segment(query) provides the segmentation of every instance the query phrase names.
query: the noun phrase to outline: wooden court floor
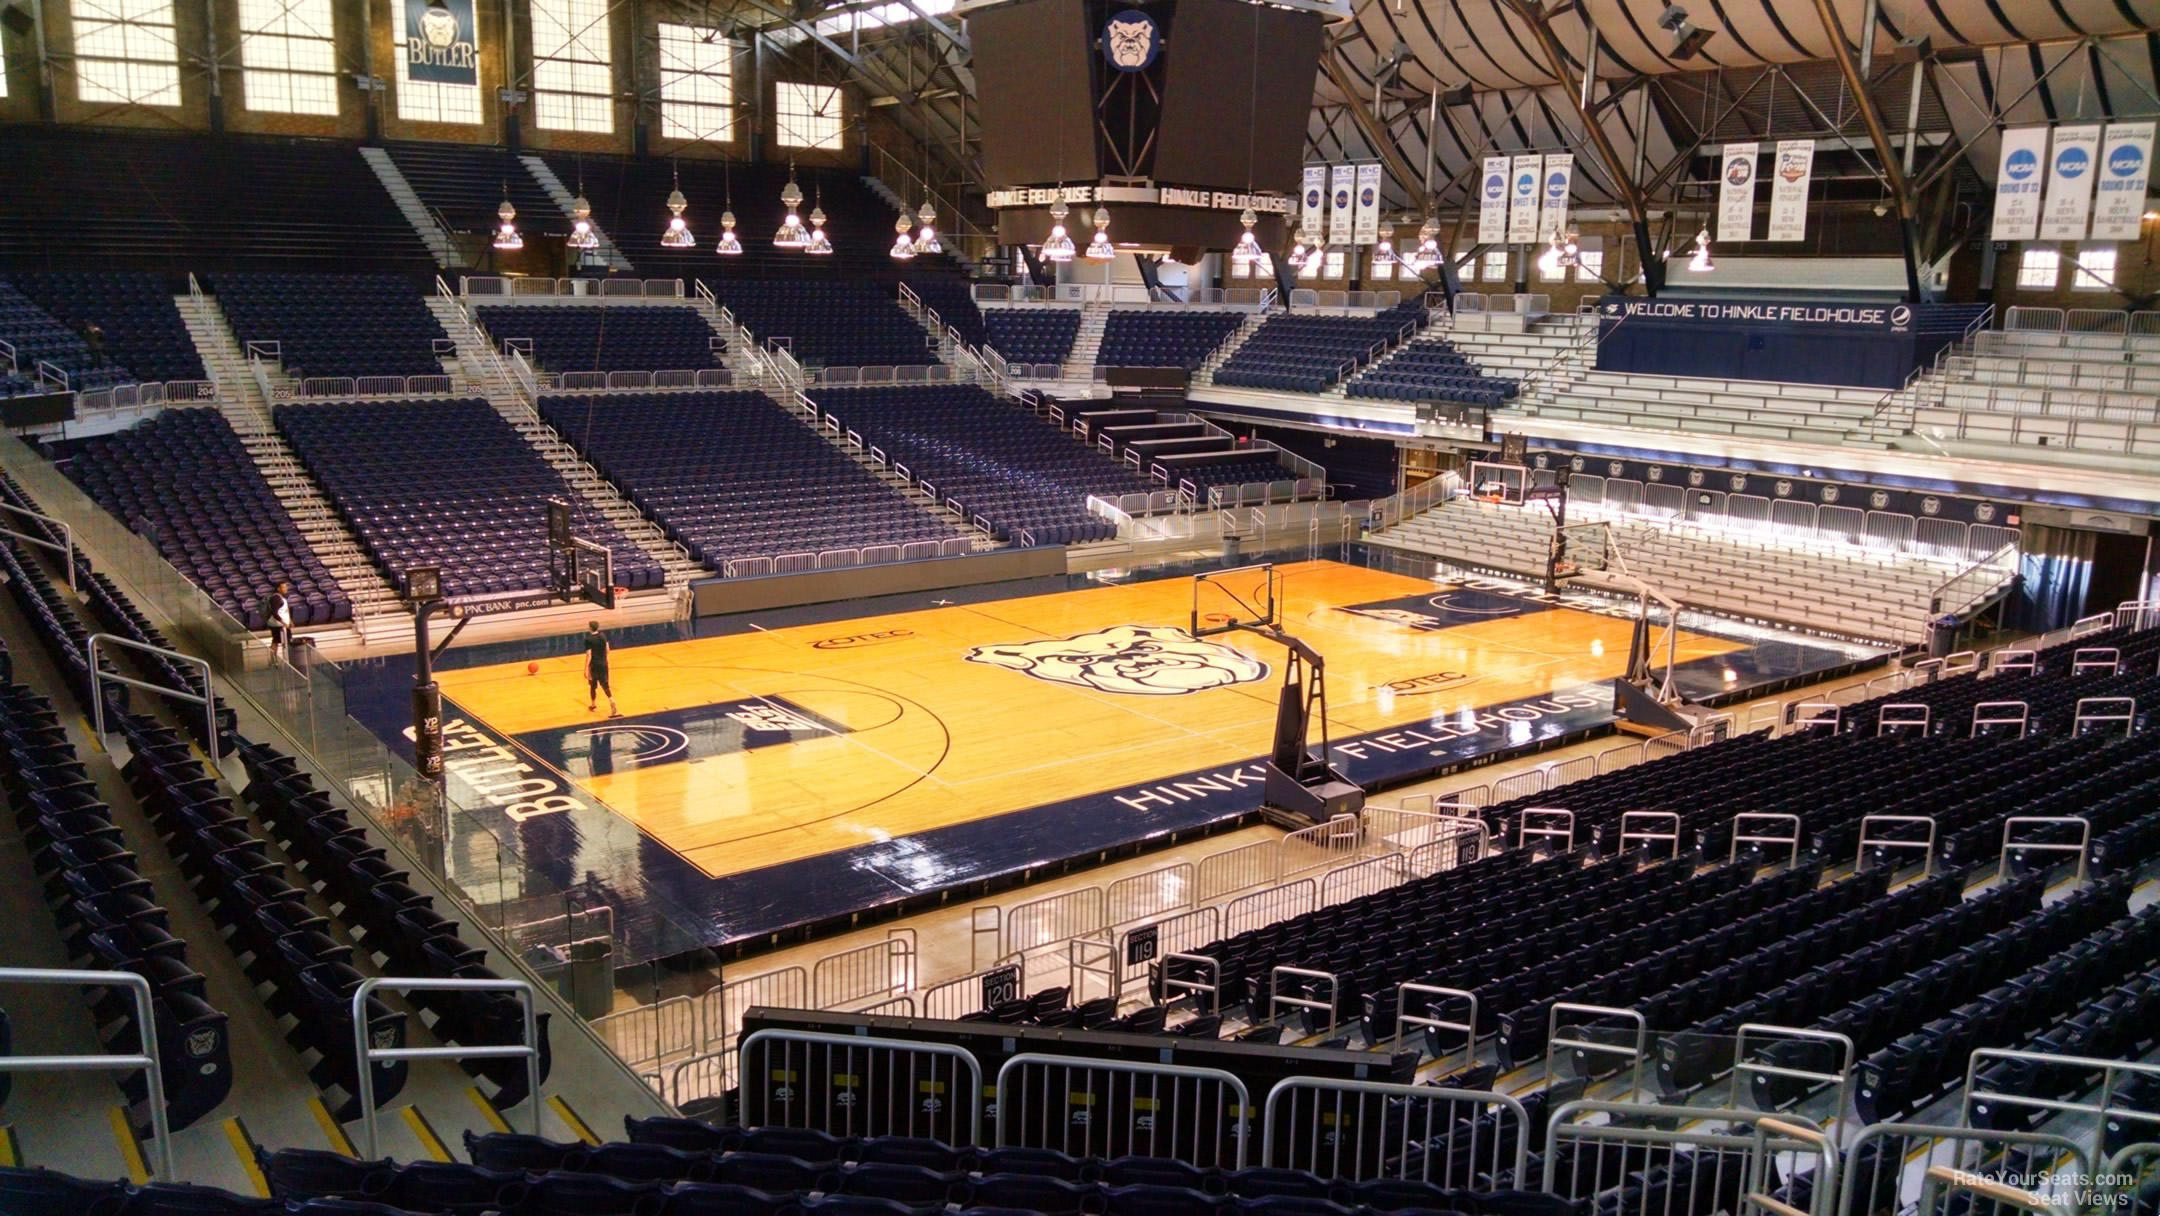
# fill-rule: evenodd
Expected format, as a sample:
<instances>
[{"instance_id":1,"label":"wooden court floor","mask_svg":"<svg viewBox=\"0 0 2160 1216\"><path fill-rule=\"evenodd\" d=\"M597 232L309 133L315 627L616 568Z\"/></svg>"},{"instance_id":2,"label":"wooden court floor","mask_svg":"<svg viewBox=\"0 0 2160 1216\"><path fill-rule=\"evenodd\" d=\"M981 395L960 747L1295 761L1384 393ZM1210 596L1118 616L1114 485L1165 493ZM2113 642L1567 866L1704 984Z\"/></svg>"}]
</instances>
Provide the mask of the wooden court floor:
<instances>
[{"instance_id":1,"label":"wooden court floor","mask_svg":"<svg viewBox=\"0 0 2160 1216\"><path fill-rule=\"evenodd\" d=\"M1245 633L1191 640L1192 579L1123 585L616 650L612 667L622 721L587 712L581 657L554 658L442 672L439 683L459 708L522 743L647 834L716 878L1264 754L1269 746L1284 656L1280 646ZM1569 608L1532 605L1411 577L1324 561L1281 566L1283 627L1326 656L1333 737L1456 717L1468 710L1606 680L1623 670L1631 623ZM1681 660L1725 654L1740 643L1684 633ZM1202 611L1234 608L1211 594Z\"/></svg>"}]
</instances>

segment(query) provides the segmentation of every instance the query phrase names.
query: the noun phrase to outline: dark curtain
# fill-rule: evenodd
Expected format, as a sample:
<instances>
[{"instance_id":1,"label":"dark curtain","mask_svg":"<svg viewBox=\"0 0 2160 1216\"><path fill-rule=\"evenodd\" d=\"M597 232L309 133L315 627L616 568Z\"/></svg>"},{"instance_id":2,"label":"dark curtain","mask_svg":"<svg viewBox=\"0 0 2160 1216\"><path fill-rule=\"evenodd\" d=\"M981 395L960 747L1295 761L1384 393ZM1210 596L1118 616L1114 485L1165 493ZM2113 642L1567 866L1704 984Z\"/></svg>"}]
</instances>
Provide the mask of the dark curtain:
<instances>
[{"instance_id":1,"label":"dark curtain","mask_svg":"<svg viewBox=\"0 0 2160 1216\"><path fill-rule=\"evenodd\" d=\"M2005 607L2005 626L2022 631L2042 632L2066 626L2084 615L2098 537L2093 533L2026 523L2022 530L2022 553L2020 559L2020 586Z\"/></svg>"}]
</instances>

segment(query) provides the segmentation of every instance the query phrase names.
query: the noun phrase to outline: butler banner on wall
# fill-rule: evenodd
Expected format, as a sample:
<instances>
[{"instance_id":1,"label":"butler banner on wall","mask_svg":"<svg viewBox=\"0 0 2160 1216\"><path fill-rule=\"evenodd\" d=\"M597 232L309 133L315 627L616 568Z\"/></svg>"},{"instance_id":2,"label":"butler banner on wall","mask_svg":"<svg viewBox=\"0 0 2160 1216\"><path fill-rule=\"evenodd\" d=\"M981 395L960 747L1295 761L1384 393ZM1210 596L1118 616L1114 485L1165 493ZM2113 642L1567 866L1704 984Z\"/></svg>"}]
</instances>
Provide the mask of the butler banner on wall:
<instances>
[{"instance_id":1,"label":"butler banner on wall","mask_svg":"<svg viewBox=\"0 0 2160 1216\"><path fill-rule=\"evenodd\" d=\"M1506 156L1484 158L1479 195L1480 204L1477 241L1482 244L1501 244L1507 241L1507 208L1510 162Z\"/></svg>"},{"instance_id":2,"label":"butler banner on wall","mask_svg":"<svg viewBox=\"0 0 2160 1216\"><path fill-rule=\"evenodd\" d=\"M2093 211L2091 235L2094 240L2136 240L2139 236L2148 185L2155 130L2154 121L2109 124L2101 146L2097 193Z\"/></svg>"},{"instance_id":3,"label":"butler banner on wall","mask_svg":"<svg viewBox=\"0 0 2160 1216\"><path fill-rule=\"evenodd\" d=\"M2044 127L2006 129L2002 134L1991 239L1998 241L2034 240L2037 230L2043 181L2042 163L2047 147L2049 130Z\"/></svg>"},{"instance_id":4,"label":"butler banner on wall","mask_svg":"<svg viewBox=\"0 0 2160 1216\"><path fill-rule=\"evenodd\" d=\"M1756 191L1756 165L1760 144L1750 142L1726 144L1723 148L1718 216L1715 237L1719 244L1744 242L1752 239L1752 221Z\"/></svg>"},{"instance_id":5,"label":"butler banner on wall","mask_svg":"<svg viewBox=\"0 0 2160 1216\"><path fill-rule=\"evenodd\" d=\"M407 22L406 38L407 74L410 80L453 85L478 86L476 45L477 39L473 0L406 0Z\"/></svg>"}]
</instances>

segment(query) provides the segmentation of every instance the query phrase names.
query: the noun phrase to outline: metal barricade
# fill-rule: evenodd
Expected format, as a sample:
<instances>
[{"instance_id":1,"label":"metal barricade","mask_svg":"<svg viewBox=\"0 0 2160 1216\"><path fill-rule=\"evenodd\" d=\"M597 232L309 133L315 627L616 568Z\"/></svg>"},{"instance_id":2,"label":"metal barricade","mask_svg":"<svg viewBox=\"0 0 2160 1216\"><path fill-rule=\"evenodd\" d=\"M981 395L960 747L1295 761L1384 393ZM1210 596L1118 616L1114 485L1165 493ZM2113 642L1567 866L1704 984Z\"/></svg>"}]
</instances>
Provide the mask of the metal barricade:
<instances>
[{"instance_id":1,"label":"metal barricade","mask_svg":"<svg viewBox=\"0 0 2160 1216\"><path fill-rule=\"evenodd\" d=\"M1769 1109L1761 1100L1770 1094L1757 1091L1756 1078L1796 1081L1810 1091L1819 1086L1835 1087L1836 1095L1829 1119L1843 1125L1845 1111L1850 1108L1857 1051L1852 1039L1842 1033L1750 1022L1736 1031L1729 1103L1736 1108L1749 1101ZM1776 1063L1750 1058L1751 1036L1756 1043L1785 1050ZM1831 1068L1811 1068L1804 1066L1826 1056L1835 1063Z\"/></svg>"},{"instance_id":2,"label":"metal barricade","mask_svg":"<svg viewBox=\"0 0 2160 1216\"><path fill-rule=\"evenodd\" d=\"M1563 1049L1582 1052L1585 1057L1628 1055L1631 1062L1625 1066L1631 1074L1627 1096L1632 1099L1641 1093L1643 1069L1647 1058L1648 1040L1647 1022L1642 1013L1633 1009L1561 1002L1553 1005L1548 1014L1547 1040L1544 1075L1549 1083L1561 1075L1554 1070L1558 1054ZM1632 1044L1623 1046L1612 1042L1586 1038L1563 1038L1560 1034L1564 1016L1578 1014L1596 1018L1615 1018L1632 1023L1634 1028Z\"/></svg>"},{"instance_id":3,"label":"metal barricade","mask_svg":"<svg viewBox=\"0 0 2160 1216\"><path fill-rule=\"evenodd\" d=\"M1414 876L1408 858L1402 853L1391 853L1331 870L1319 880L1318 907L1329 907L1374 894L1400 885Z\"/></svg>"},{"instance_id":4,"label":"metal barricade","mask_svg":"<svg viewBox=\"0 0 2160 1216\"><path fill-rule=\"evenodd\" d=\"M1303 878L1239 898L1224 905L1224 932L1230 936L1281 922L1317 910L1317 885L1312 878Z\"/></svg>"},{"instance_id":5,"label":"metal barricade","mask_svg":"<svg viewBox=\"0 0 2160 1216\"><path fill-rule=\"evenodd\" d=\"M132 1000L140 1052L133 1054L91 1054L48 1056L0 1054L0 1074L72 1071L143 1071L146 1076L146 1097L157 1164L156 1177L165 1182L180 1182L175 1163L150 985L143 976L127 971L89 971L0 967L0 987L18 985L126 988ZM364 1035L365 1018L359 1022ZM372 1130L372 1106L368 1126Z\"/></svg>"},{"instance_id":6,"label":"metal barricade","mask_svg":"<svg viewBox=\"0 0 2160 1216\"><path fill-rule=\"evenodd\" d=\"M1517 833L1517 846L1522 848L1545 847L1545 841L1559 840L1558 852L1570 852L1575 846L1575 816L1571 810L1539 807L1523 809L1518 818ZM1533 838L1540 843L1536 846L1530 845Z\"/></svg>"},{"instance_id":7,"label":"metal barricade","mask_svg":"<svg viewBox=\"0 0 2160 1216\"><path fill-rule=\"evenodd\" d=\"M1461 1034L1465 1068L1474 1062L1479 1006L1477 994L1466 990L1414 983L1404 983L1397 990L1397 1030L1393 1043L1393 1051L1401 1051L1406 1028L1431 1031L1435 1040L1446 1034L1457 1033ZM1467 1006L1467 1015L1460 1021L1451 1021L1441 1015L1445 1002L1459 1002ZM1410 1014L1410 999L1413 995L1436 998L1423 1006L1431 1012L1424 1014ZM1435 1050L1435 1061L1445 1059ZM1443 1041L1436 1041L1435 1048L1445 1045Z\"/></svg>"},{"instance_id":8,"label":"metal barricade","mask_svg":"<svg viewBox=\"0 0 2160 1216\"><path fill-rule=\"evenodd\" d=\"M700 1009L695 997L682 995L646 1005L614 1012L591 1019L590 1025L612 1052L632 1067L698 1053L705 1046L706 1036L700 1021Z\"/></svg>"},{"instance_id":9,"label":"metal barricade","mask_svg":"<svg viewBox=\"0 0 2160 1216\"><path fill-rule=\"evenodd\" d=\"M1803 828L1802 820L1796 814L1769 812L1745 812L1734 816L1731 825L1732 834L1728 862L1736 861L1742 845L1782 845L1788 848L1787 864L1796 863L1800 853ZM1756 834L1745 829L1743 823L1764 823L1788 825L1790 832L1786 835L1772 835Z\"/></svg>"},{"instance_id":10,"label":"metal barricade","mask_svg":"<svg viewBox=\"0 0 2160 1216\"><path fill-rule=\"evenodd\" d=\"M2119 649L2114 647L2086 647L2073 650L2070 673L2074 676L2095 672L2111 675L2120 673L2121 661Z\"/></svg>"},{"instance_id":11,"label":"metal barricade","mask_svg":"<svg viewBox=\"0 0 2160 1216\"><path fill-rule=\"evenodd\" d=\"M1267 1020L1278 1025L1282 1022L1282 1008L1287 1007L1305 1010L1309 1013L1325 1013L1327 1020L1319 1033L1330 1034L1335 1029L1339 1016L1340 980L1334 973L1288 966L1275 966L1270 970ZM1285 995L1281 984L1285 977L1315 981L1325 985L1327 995L1325 1001L1309 997Z\"/></svg>"},{"instance_id":12,"label":"metal barricade","mask_svg":"<svg viewBox=\"0 0 2160 1216\"><path fill-rule=\"evenodd\" d=\"M981 1066L968 1051L946 1044L791 1030L758 1030L745 1037L741 1046L740 1118L744 1126L808 1128L843 1137L898 1136L935 1139L956 1147L980 1145L983 1087Z\"/></svg>"},{"instance_id":13,"label":"metal barricade","mask_svg":"<svg viewBox=\"0 0 2160 1216\"><path fill-rule=\"evenodd\" d=\"M1196 874L1194 863L1187 861L1175 863L1114 881L1107 886L1105 924L1115 926L1135 923L1193 906Z\"/></svg>"},{"instance_id":14,"label":"metal barricade","mask_svg":"<svg viewBox=\"0 0 2160 1216\"><path fill-rule=\"evenodd\" d=\"M2030 711L2025 701L1989 701L1976 704L1973 708L1968 738L1980 738L1982 730L1998 727L2016 727L2016 738L2024 738L2028 732Z\"/></svg>"},{"instance_id":15,"label":"metal barricade","mask_svg":"<svg viewBox=\"0 0 2160 1216\"><path fill-rule=\"evenodd\" d=\"M2079 699L2075 704L2071 732L2073 736L2083 735L2091 728L2111 729L2118 724L2122 735L2134 734L2136 727L2136 700L2131 697L2091 697Z\"/></svg>"},{"instance_id":16,"label":"metal barricade","mask_svg":"<svg viewBox=\"0 0 2160 1216\"><path fill-rule=\"evenodd\" d=\"M921 993L921 1014L928 1019L955 1020L1020 997L1023 980L1023 968L1017 960L1005 961L932 986Z\"/></svg>"},{"instance_id":17,"label":"metal barricade","mask_svg":"<svg viewBox=\"0 0 2160 1216\"><path fill-rule=\"evenodd\" d=\"M1931 721L1931 707L1924 703L1890 703L1879 708L1876 736L1880 737L1906 731L1912 731L1924 736L1929 732Z\"/></svg>"},{"instance_id":18,"label":"metal barricade","mask_svg":"<svg viewBox=\"0 0 2160 1216\"><path fill-rule=\"evenodd\" d=\"M2160 1081L2160 1064L1982 1047L1971 1052L1962 1091L1961 1124L1971 1127L1994 1127L2005 1111L2039 1112L2037 1119L2011 1113L2010 1122L2024 1124L2067 1114L2080 1116L2073 1124L2080 1128L2090 1127L2093 1136L2092 1153L2095 1161L2107 1154L2107 1144L2160 1139L2160 1113L2116 1102L2126 1079L2136 1077L2148 1086ZM1990 1061L2019 1065L2014 1074L2041 1083L2058 1082L2058 1092L2084 1093L2099 1085L2092 1101L2053 1099L2036 1094L2016 1093L1982 1087Z\"/></svg>"},{"instance_id":19,"label":"metal barricade","mask_svg":"<svg viewBox=\"0 0 2160 1216\"><path fill-rule=\"evenodd\" d=\"M887 938L819 958L810 970L811 999L814 1009L837 1010L856 1002L873 999L884 1001L915 990L918 960L916 933L911 929L888 930Z\"/></svg>"},{"instance_id":20,"label":"metal barricade","mask_svg":"<svg viewBox=\"0 0 2160 1216\"><path fill-rule=\"evenodd\" d=\"M1805 702L1791 706L1792 727L1795 732L1812 730L1821 727L1827 727L1834 732L1840 728L1843 708L1831 702Z\"/></svg>"},{"instance_id":21,"label":"metal barricade","mask_svg":"<svg viewBox=\"0 0 2160 1216\"><path fill-rule=\"evenodd\" d=\"M1000 955L1008 955L1056 942L1101 932L1109 925L1107 893L1100 887L1087 887L1059 893L1018 904L1004 911Z\"/></svg>"},{"instance_id":22,"label":"metal barricade","mask_svg":"<svg viewBox=\"0 0 2160 1216\"><path fill-rule=\"evenodd\" d=\"M2081 884L2087 880L2091 825L2089 820L2081 817L2013 816L2004 820L2002 849L1998 866L1998 880L2008 876L2013 852L2075 852L2077 865L2074 880ZM2074 827L2078 837L2074 843L2039 840L2014 840L2018 828L2026 825L2057 825Z\"/></svg>"},{"instance_id":23,"label":"metal barricade","mask_svg":"<svg viewBox=\"0 0 2160 1216\"><path fill-rule=\"evenodd\" d=\"M1327 1180L1354 1181L1382 1178L1423 1181L1445 1188L1472 1188L1502 1174L1519 1179L1523 1175L1531 1131L1529 1119L1519 1100L1500 1093L1362 1081L1289 1077L1273 1085L1265 1100L1259 1156L1260 1166L1307 1170Z\"/></svg>"},{"instance_id":24,"label":"metal barricade","mask_svg":"<svg viewBox=\"0 0 2160 1216\"><path fill-rule=\"evenodd\" d=\"M1856 871L1862 868L1870 849L1920 850L1922 857L1922 877L1930 877L1937 828L1936 821L1928 816L1877 814L1863 817L1860 824L1859 839L1854 866ZM1924 825L1926 830L1923 839L1913 840L1898 836L1879 836L1873 830L1880 825L1914 823Z\"/></svg>"},{"instance_id":25,"label":"metal barricade","mask_svg":"<svg viewBox=\"0 0 2160 1216\"><path fill-rule=\"evenodd\" d=\"M1835 1184L1839 1174L1837 1149L1818 1131L1765 1114L1728 1109L1576 1100L1560 1106L1546 1127L1542 1190L1572 1200L1587 1200L1610 1193L1612 1200L1597 1207L1608 1216L1666 1216L1669 1191L1635 1184L1644 1179L1673 1177L1681 1170L1688 1181L1691 1211L1737 1213L1748 1203L1779 1216L1830 1216L1835 1210ZM1804 1173L1813 1176L1806 1208L1775 1198L1770 1190L1781 1173L1788 1178Z\"/></svg>"},{"instance_id":26,"label":"metal barricade","mask_svg":"<svg viewBox=\"0 0 2160 1216\"><path fill-rule=\"evenodd\" d=\"M1667 856L1678 856L1682 834L1682 819L1678 813L1667 811L1638 810L1623 812L1619 822L1618 850L1625 854L1632 846L1630 842L1666 842L1672 851ZM1670 829L1663 832L1636 825L1646 823L1659 825Z\"/></svg>"},{"instance_id":27,"label":"metal barricade","mask_svg":"<svg viewBox=\"0 0 2160 1216\"><path fill-rule=\"evenodd\" d=\"M374 1092L373 1066L378 1063L417 1060L524 1059L528 1086L526 1099L533 1136L542 1134L540 1046L532 987L527 981L511 979L447 979L427 977L367 977L356 987L351 1002L357 1081L357 1098L362 1112L364 1160L379 1160L378 1117ZM522 1038L518 1044L376 1048L370 1041L367 1001L379 988L403 992L511 992L517 994L522 1010Z\"/></svg>"},{"instance_id":28,"label":"metal barricade","mask_svg":"<svg viewBox=\"0 0 2160 1216\"><path fill-rule=\"evenodd\" d=\"M1201 1167L1244 1168L1253 1113L1249 1091L1237 1075L1212 1069L1022 1053L1009 1058L997 1073L994 1112L996 1146L1047 1148L1082 1157L1110 1157L1128 1154L1168 1158Z\"/></svg>"}]
</instances>

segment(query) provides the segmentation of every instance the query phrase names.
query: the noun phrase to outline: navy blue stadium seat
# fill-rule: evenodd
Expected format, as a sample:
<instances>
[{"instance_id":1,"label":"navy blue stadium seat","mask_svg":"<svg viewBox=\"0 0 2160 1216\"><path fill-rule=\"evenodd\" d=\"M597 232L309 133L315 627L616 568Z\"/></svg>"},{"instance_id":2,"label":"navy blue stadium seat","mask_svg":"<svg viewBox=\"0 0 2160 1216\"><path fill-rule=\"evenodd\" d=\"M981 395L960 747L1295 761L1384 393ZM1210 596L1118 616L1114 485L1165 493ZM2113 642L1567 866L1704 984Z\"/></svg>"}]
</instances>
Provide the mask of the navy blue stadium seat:
<instances>
[{"instance_id":1,"label":"navy blue stadium seat","mask_svg":"<svg viewBox=\"0 0 2160 1216\"><path fill-rule=\"evenodd\" d=\"M1327 316L1285 313L1272 316L1213 373L1216 384L1306 393L1319 393L1381 357L1423 325L1427 314L1421 302L1412 300L1370 316Z\"/></svg>"},{"instance_id":2,"label":"navy blue stadium seat","mask_svg":"<svg viewBox=\"0 0 2160 1216\"><path fill-rule=\"evenodd\" d=\"M1196 368L1237 331L1245 317L1240 312L1166 308L1143 310L1119 310L1109 313L1096 359L1098 366L1181 367L1190 371Z\"/></svg>"},{"instance_id":3,"label":"navy blue stadium seat","mask_svg":"<svg viewBox=\"0 0 2160 1216\"><path fill-rule=\"evenodd\" d=\"M1069 355L1080 324L1081 310L1077 308L1033 307L1007 307L993 309L984 314L987 343L1009 362L1033 364L1062 363Z\"/></svg>"},{"instance_id":4,"label":"navy blue stadium seat","mask_svg":"<svg viewBox=\"0 0 2160 1216\"><path fill-rule=\"evenodd\" d=\"M809 366L911 366L937 363L936 341L883 290L868 281L725 279L706 280L716 297L761 343L782 338L796 359Z\"/></svg>"},{"instance_id":5,"label":"navy blue stadium seat","mask_svg":"<svg viewBox=\"0 0 2160 1216\"><path fill-rule=\"evenodd\" d=\"M434 343L448 335L424 303L418 284L402 276L381 274L345 275L287 273L230 274L216 275L211 286L239 341L277 341L284 369L298 377L336 377L444 375Z\"/></svg>"},{"instance_id":6,"label":"navy blue stadium seat","mask_svg":"<svg viewBox=\"0 0 2160 1216\"><path fill-rule=\"evenodd\" d=\"M515 339L530 339L533 363L547 371L647 371L713 368L725 365L725 345L703 318L690 306L640 303L621 304L569 303L483 306L475 309L478 320L494 339L508 347Z\"/></svg>"}]
</instances>

